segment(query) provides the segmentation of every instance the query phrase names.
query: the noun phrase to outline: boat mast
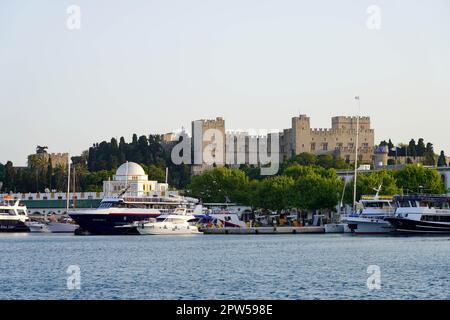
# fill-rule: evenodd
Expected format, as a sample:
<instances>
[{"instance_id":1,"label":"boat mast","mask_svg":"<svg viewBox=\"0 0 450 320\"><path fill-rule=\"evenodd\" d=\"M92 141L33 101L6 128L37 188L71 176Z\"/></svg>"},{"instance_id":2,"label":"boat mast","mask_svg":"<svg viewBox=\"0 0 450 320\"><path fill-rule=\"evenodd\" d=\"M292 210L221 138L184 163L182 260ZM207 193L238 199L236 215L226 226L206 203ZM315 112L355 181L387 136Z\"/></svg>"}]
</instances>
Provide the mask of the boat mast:
<instances>
[{"instance_id":1,"label":"boat mast","mask_svg":"<svg viewBox=\"0 0 450 320\"><path fill-rule=\"evenodd\" d=\"M70 191L70 172L71 170L70 157L68 153L68 171L67 178L68 176L67 182L67 186L66 203L66 213L67 215L69 211Z\"/></svg>"},{"instance_id":2,"label":"boat mast","mask_svg":"<svg viewBox=\"0 0 450 320\"><path fill-rule=\"evenodd\" d=\"M361 104L360 103L360 97L356 95L355 100L358 100L358 112L357 116L356 133L355 157L354 166L354 180L353 201L353 211L356 212L356 203L357 183L357 177L358 161L358 157L359 137L359 128L360 108Z\"/></svg>"},{"instance_id":3,"label":"boat mast","mask_svg":"<svg viewBox=\"0 0 450 320\"><path fill-rule=\"evenodd\" d=\"M76 191L76 167L74 164L73 169L73 194L72 198L73 202L73 208L76 208L76 193L75 195Z\"/></svg>"}]
</instances>

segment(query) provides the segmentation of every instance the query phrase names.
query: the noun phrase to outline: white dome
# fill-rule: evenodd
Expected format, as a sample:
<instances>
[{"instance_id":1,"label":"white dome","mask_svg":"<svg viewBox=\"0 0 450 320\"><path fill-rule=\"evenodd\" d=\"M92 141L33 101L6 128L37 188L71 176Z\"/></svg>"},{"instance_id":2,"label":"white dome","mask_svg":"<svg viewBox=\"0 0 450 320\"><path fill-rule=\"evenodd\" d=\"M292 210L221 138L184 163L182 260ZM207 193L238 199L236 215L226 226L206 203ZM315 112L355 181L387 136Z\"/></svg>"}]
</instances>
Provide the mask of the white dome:
<instances>
[{"instance_id":1,"label":"white dome","mask_svg":"<svg viewBox=\"0 0 450 320\"><path fill-rule=\"evenodd\" d=\"M144 169L138 164L133 162L128 162L123 164L118 168L116 172L116 176L146 176Z\"/></svg>"}]
</instances>

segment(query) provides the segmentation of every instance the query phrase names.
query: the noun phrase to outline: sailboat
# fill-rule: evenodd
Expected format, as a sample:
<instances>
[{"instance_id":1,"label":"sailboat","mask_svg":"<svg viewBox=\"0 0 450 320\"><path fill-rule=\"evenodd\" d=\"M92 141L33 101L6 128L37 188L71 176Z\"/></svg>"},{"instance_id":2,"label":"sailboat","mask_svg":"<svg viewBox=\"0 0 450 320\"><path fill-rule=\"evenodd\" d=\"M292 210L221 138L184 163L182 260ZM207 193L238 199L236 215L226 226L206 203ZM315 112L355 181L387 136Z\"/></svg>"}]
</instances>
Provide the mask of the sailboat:
<instances>
[{"instance_id":1,"label":"sailboat","mask_svg":"<svg viewBox=\"0 0 450 320\"><path fill-rule=\"evenodd\" d=\"M354 177L353 196L353 211L356 212L356 192L358 164L358 156L359 138L360 106L360 97L356 95L355 100L358 100L359 108L357 118L356 136L355 153ZM325 233L347 233L352 232L347 223L343 220L341 220L341 223L333 223L325 225ZM343 207L343 201L347 180L345 180L344 187L341 198L340 209Z\"/></svg>"}]
</instances>

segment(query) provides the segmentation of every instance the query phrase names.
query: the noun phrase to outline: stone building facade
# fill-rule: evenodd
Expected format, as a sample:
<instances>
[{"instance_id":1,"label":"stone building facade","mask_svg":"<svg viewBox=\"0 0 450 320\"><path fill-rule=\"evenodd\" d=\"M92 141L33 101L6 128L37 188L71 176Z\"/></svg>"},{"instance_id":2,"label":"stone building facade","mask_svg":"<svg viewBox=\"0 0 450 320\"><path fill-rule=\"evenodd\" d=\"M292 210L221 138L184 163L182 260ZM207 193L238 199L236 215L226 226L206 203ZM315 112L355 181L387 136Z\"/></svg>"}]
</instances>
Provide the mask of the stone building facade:
<instances>
[{"instance_id":1,"label":"stone building facade","mask_svg":"<svg viewBox=\"0 0 450 320\"><path fill-rule=\"evenodd\" d=\"M52 153L50 154L46 152L41 152L43 153L38 153L31 155L28 156L28 166L31 167L33 163L34 164L38 163L42 165L44 165L48 163L50 158L51 159L52 167L54 168L58 167L67 168L69 159L69 154L67 153Z\"/></svg>"},{"instance_id":2,"label":"stone building facade","mask_svg":"<svg viewBox=\"0 0 450 320\"><path fill-rule=\"evenodd\" d=\"M311 153L318 155L325 154L331 154L342 157L348 162L354 162L355 160L357 117L353 117L337 116L332 118L332 124L331 128L321 129L311 128L310 122L310 118L304 115L292 118L292 127L283 131L280 144L281 162L293 156L304 152ZM364 163L373 164L374 145L375 143L374 130L371 128L370 117L360 117L359 143L358 148L359 154L358 161Z\"/></svg>"},{"instance_id":3,"label":"stone building facade","mask_svg":"<svg viewBox=\"0 0 450 320\"><path fill-rule=\"evenodd\" d=\"M191 173L194 175L200 174L206 170L214 167L215 166L223 166L225 161L226 144L225 125L225 120L218 116L216 119L198 120L192 122L192 136L191 143L192 160ZM215 162L211 163L210 159L204 159L203 155L207 148L211 148L210 153L218 160Z\"/></svg>"}]
</instances>

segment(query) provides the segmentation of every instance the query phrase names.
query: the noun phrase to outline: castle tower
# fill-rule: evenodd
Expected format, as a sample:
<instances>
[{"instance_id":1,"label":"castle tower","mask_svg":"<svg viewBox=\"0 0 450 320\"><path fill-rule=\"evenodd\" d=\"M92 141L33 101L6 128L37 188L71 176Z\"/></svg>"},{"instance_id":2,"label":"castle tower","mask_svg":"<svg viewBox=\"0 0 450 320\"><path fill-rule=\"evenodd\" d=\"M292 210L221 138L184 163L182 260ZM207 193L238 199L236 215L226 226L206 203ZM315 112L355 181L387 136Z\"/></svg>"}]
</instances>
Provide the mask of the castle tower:
<instances>
[{"instance_id":1,"label":"castle tower","mask_svg":"<svg viewBox=\"0 0 450 320\"><path fill-rule=\"evenodd\" d=\"M206 170L216 166L223 166L225 163L225 146L226 142L225 129L225 120L218 116L216 119L198 120L192 122L192 155L193 157L192 174L199 174ZM204 158L205 151L216 157L218 161L212 164L208 164Z\"/></svg>"}]
</instances>

